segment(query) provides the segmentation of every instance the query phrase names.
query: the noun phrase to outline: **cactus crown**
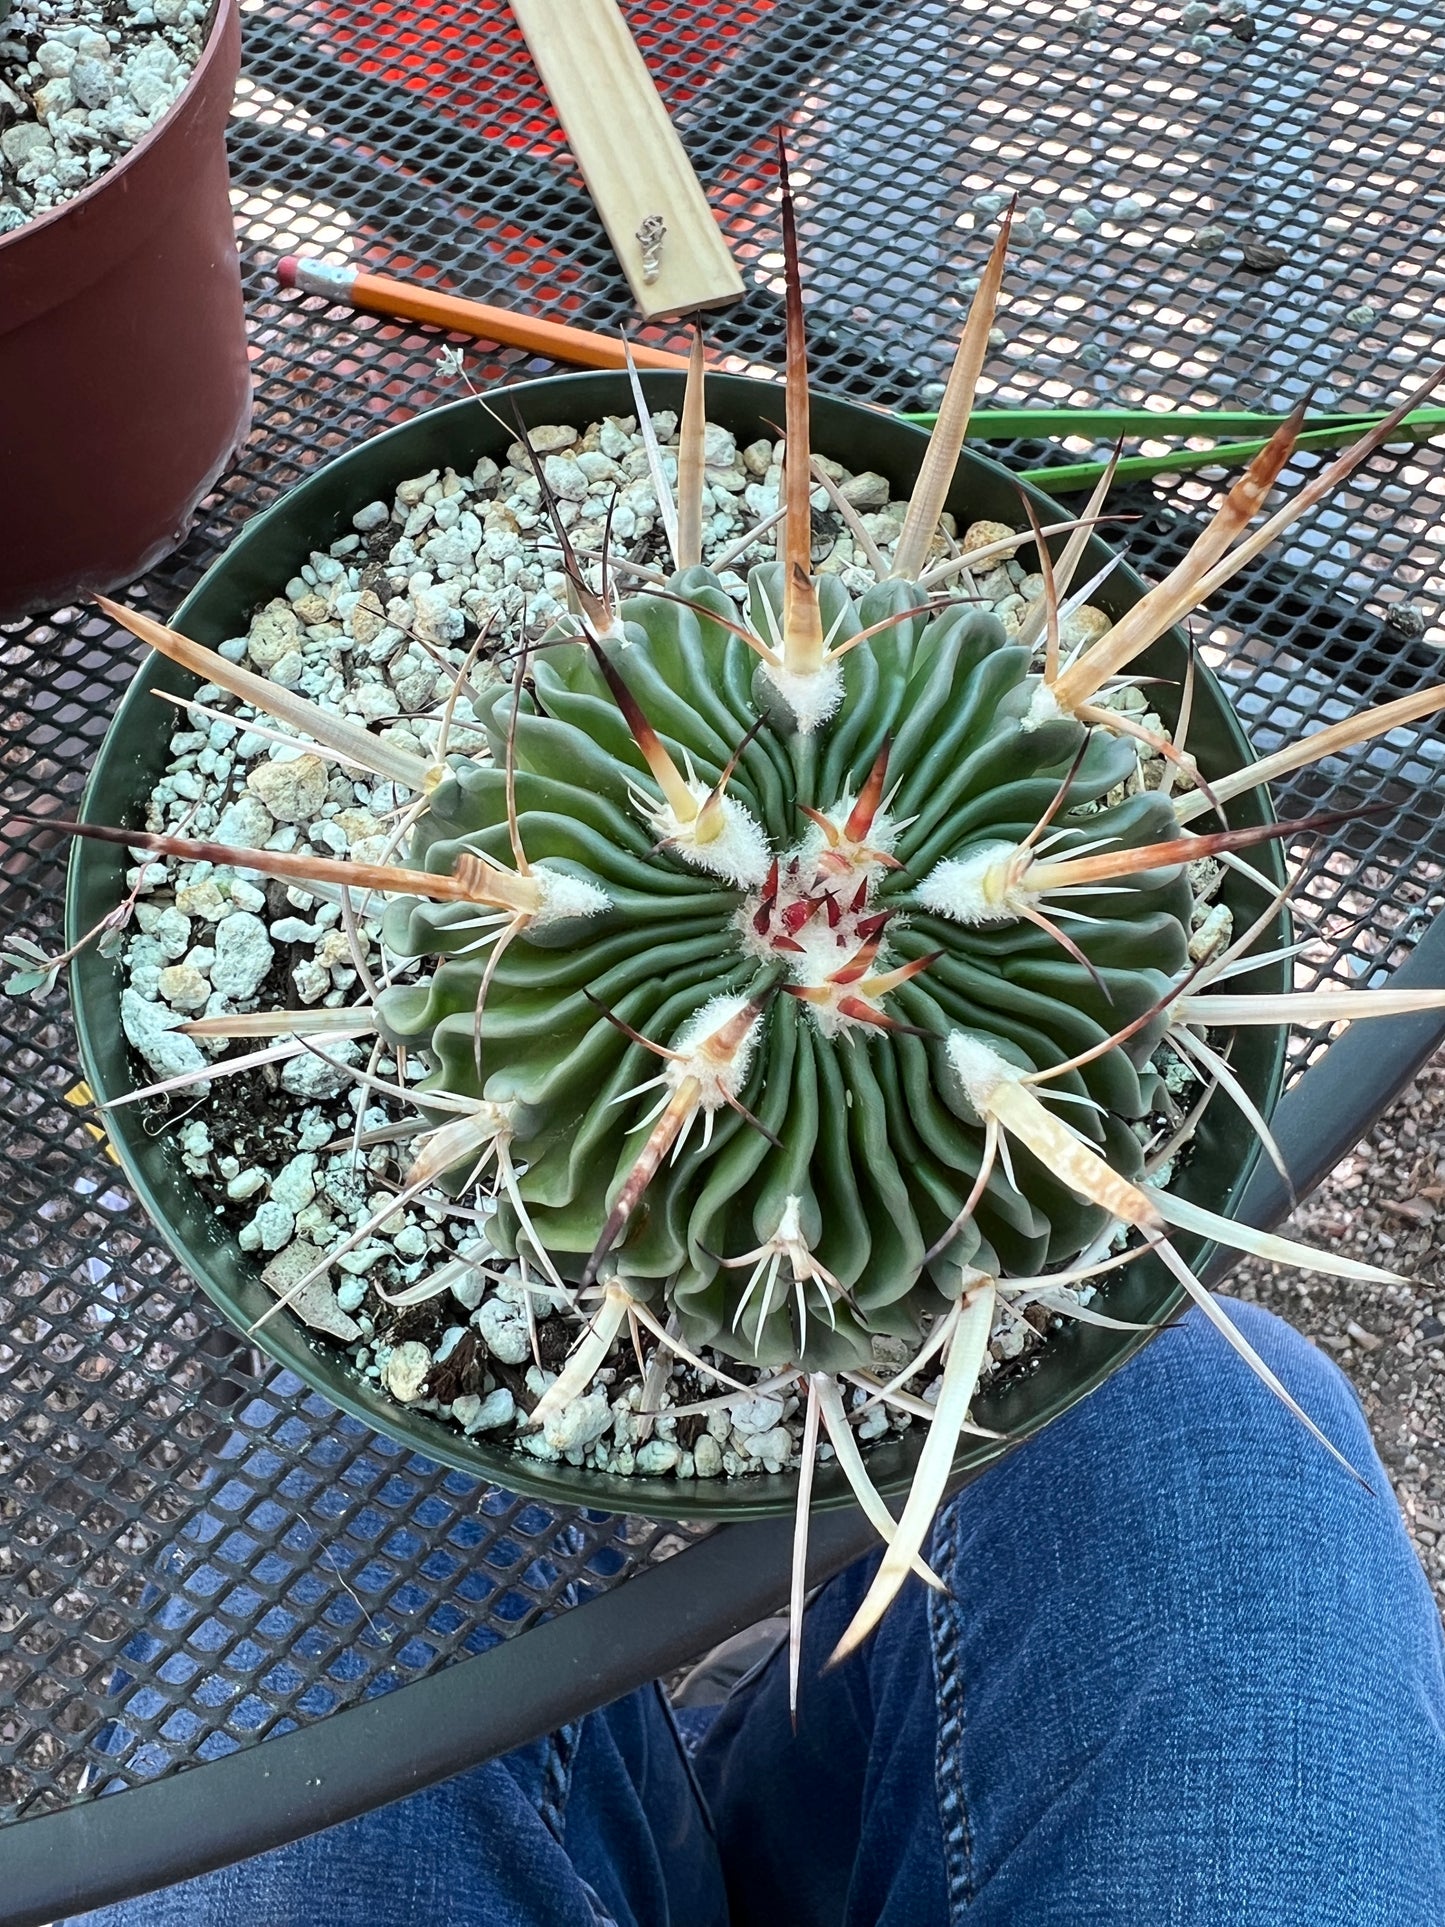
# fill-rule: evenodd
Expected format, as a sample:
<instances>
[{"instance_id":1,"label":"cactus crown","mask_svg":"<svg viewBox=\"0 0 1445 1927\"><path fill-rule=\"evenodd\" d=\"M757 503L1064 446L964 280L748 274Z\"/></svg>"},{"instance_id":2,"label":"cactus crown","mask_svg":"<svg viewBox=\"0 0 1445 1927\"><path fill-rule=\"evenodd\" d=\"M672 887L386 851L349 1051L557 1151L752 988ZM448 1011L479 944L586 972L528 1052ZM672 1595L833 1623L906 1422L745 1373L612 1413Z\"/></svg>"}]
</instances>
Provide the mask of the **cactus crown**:
<instances>
[{"instance_id":1,"label":"cactus crown","mask_svg":"<svg viewBox=\"0 0 1445 1927\"><path fill-rule=\"evenodd\" d=\"M408 1191L497 1189L490 1238L580 1320L579 1344L534 1416L587 1386L629 1316L689 1358L700 1348L794 1376L860 1496L892 1544L846 1645L862 1638L918 1556L1002 1303L1086 1312L1048 1293L1108 1266L1122 1227L1137 1230L1261 1374L1270 1377L1172 1249L1174 1227L1359 1276L1385 1275L1242 1231L1151 1183L1134 1126L1153 1106L1160 1043L1248 1108L1208 1032L1234 1023L1288 1021L1288 1000L1209 992L1241 968L1278 906L1266 885L1258 924L1201 966L1190 962L1191 862L1208 856L1248 869L1242 849L1276 831L1225 827L1227 802L1274 774L1402 720L1392 704L1207 786L1183 747L1133 721L1111 697L1138 655L1383 439L1417 395L1256 530L1250 526L1291 450L1297 418L1255 459L1179 567L1102 635L1081 633L1072 581L1109 482L1079 519L998 545L1035 540L1045 592L1011 636L958 591L982 557L939 553L935 532L965 432L1003 270L1007 220L985 271L897 547L861 598L810 570L808 398L795 241L783 167L788 307L785 497L778 562L754 567L737 603L699 560L704 370L696 349L682 421L672 577L624 602L588 581L558 525L576 613L497 682L478 711L489 751L425 766L142 617L112 612L176 660L416 793L408 864L372 866L115 832L122 842L391 895L384 934L391 951L436 965L340 1018L425 1058ZM860 1462L834 1375L869 1368L878 1334L942 1359L943 1381L913 1496L895 1532ZM1389 992L1315 997L1300 1012L1315 1019L1404 1007ZM1220 827L1197 835L1185 825L1210 810Z\"/></svg>"}]
</instances>

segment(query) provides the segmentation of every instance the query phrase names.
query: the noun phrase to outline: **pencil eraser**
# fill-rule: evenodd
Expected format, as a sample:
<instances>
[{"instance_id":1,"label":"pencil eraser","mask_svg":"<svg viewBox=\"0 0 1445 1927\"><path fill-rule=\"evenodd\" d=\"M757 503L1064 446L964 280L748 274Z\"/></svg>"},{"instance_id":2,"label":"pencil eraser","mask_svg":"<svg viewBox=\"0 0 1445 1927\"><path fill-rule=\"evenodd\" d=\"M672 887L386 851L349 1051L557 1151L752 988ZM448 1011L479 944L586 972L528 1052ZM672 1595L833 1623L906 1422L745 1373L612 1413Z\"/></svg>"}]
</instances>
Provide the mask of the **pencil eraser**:
<instances>
[{"instance_id":1,"label":"pencil eraser","mask_svg":"<svg viewBox=\"0 0 1445 1927\"><path fill-rule=\"evenodd\" d=\"M297 256L289 255L278 260L276 269L277 279L280 285L285 288L293 288L297 284L299 264Z\"/></svg>"}]
</instances>

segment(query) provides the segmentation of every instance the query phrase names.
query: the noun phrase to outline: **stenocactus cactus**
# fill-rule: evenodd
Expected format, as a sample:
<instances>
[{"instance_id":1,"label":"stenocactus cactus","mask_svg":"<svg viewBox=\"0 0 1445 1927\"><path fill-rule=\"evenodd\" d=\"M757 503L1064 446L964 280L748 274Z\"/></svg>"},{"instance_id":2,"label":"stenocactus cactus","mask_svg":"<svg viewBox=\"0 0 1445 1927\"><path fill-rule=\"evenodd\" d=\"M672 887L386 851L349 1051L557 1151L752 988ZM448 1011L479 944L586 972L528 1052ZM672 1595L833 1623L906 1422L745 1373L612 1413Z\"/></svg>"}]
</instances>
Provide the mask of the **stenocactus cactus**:
<instances>
[{"instance_id":1,"label":"stenocactus cactus","mask_svg":"<svg viewBox=\"0 0 1445 1927\"><path fill-rule=\"evenodd\" d=\"M1058 805L1045 890L1076 845L1133 849L1174 831L1168 800L1148 793L1081 817L1134 771L1136 745L1064 718L1027 728L1031 652L968 607L908 614L921 592L885 583L855 605L831 579L819 602L838 668L835 716L804 734L773 692L768 665L741 636L742 614L703 569L674 577L675 602L645 596L622 606L618 641L566 644L538 655L526 694L495 696L487 717L493 762L456 768L433 794L411 854L442 875L481 857L519 912L416 899L392 905L384 930L394 952L443 959L425 983L383 993L378 1015L397 1040L429 1052L439 1089L476 1099L477 1153L500 1130L525 1173L500 1213L500 1237L509 1250L545 1252L562 1277L589 1283L605 1262L638 1294L676 1309L687 1341L765 1365L867 1366L875 1332L917 1339L925 1317L953 1304L966 1271L1031 1275L1073 1260L1103 1228L1106 1214L1022 1150L1012 1180L986 1147L974 1059L1040 1072L1097 1047L1155 1007L1186 962L1191 895L1178 859L1127 877L1062 949L1026 883L1036 927L988 899L990 872ZM1165 1021L1160 1015L1054 1082L1084 1135L1130 1180L1142 1162L1129 1122L1149 1109L1139 1076ZM748 615L756 635L781 626L778 569L754 570ZM509 791L527 873L511 865Z\"/></svg>"},{"instance_id":2,"label":"stenocactus cactus","mask_svg":"<svg viewBox=\"0 0 1445 1927\"><path fill-rule=\"evenodd\" d=\"M1250 967L1279 906L1266 884L1257 922L1201 965L1190 964L1191 861L1238 854L1278 830L1225 828L1229 800L1281 772L1445 704L1441 689L1366 714L1206 786L1181 743L1149 733L1109 694L1143 651L1379 444L1418 395L1251 533L1299 425L1292 420L1236 485L1183 563L1104 634L1079 634L1071 583L1108 481L1081 520L1033 534L1045 589L1014 636L955 596L956 578L990 556L935 557L931 545L962 442L1002 272L1007 225L990 259L899 540L861 599L810 572L808 404L791 208L784 186L790 312L784 521L777 563L754 568L741 605L698 563L704 417L701 351L695 353L682 422L671 580L623 602L589 584L558 525L578 611L567 630L518 649L513 682L495 684L480 713L489 751L429 765L143 618L112 611L164 652L323 746L415 793L407 865L367 864L108 831L120 841L284 877L388 894L387 946L436 967L354 1009L201 1020L189 1028L214 1035L380 1033L428 1061L407 1185L386 1211L430 1186L466 1193L484 1176L499 1196L489 1236L579 1322L577 1345L533 1417L586 1389L628 1319L691 1359L701 1349L792 1377L807 1398L803 1499L821 1428L890 1547L846 1644L863 1637L912 1566L947 1476L999 1306L1033 1303L1098 1318L1057 1292L1116 1263L1124 1229L1152 1248L1279 1394L1286 1397L1170 1245L1176 1227L1362 1279L1386 1273L1241 1230L1151 1181L1133 1124L1150 1111L1161 1042L1259 1119L1216 1046L1231 1025L1380 1014L1440 1000L1386 991L1275 998L1212 989ZM861 1463L836 1374L869 1365L880 1333L942 1363L942 1382L913 1494L896 1530Z\"/></svg>"}]
</instances>

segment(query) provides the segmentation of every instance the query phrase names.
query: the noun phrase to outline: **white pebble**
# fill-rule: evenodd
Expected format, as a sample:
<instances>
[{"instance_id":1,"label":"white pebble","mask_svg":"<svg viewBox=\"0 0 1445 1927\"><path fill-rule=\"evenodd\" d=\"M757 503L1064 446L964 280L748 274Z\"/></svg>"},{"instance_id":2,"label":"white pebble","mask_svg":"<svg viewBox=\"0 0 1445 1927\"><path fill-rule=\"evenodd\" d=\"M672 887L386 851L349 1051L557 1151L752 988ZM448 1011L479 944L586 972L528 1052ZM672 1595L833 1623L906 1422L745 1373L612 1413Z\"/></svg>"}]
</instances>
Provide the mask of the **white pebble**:
<instances>
[{"instance_id":1,"label":"white pebble","mask_svg":"<svg viewBox=\"0 0 1445 1927\"><path fill-rule=\"evenodd\" d=\"M503 1364L521 1365L531 1356L530 1341L525 1322L513 1309L494 1297L481 1304L474 1315L474 1323L490 1352Z\"/></svg>"},{"instance_id":2,"label":"white pebble","mask_svg":"<svg viewBox=\"0 0 1445 1927\"><path fill-rule=\"evenodd\" d=\"M215 942L215 960L210 974L213 988L239 1003L255 996L271 967L275 955L265 925L257 915L243 911L233 911L221 919L217 926Z\"/></svg>"},{"instance_id":3,"label":"white pebble","mask_svg":"<svg viewBox=\"0 0 1445 1927\"><path fill-rule=\"evenodd\" d=\"M281 1073L281 1087L295 1095L314 1101L323 1101L337 1096L351 1081L343 1071L312 1052L285 1061ZM327 1057L345 1064L354 1064L359 1056L358 1046L352 1040L344 1039L330 1043L327 1047Z\"/></svg>"},{"instance_id":4,"label":"white pebble","mask_svg":"<svg viewBox=\"0 0 1445 1927\"><path fill-rule=\"evenodd\" d=\"M198 1046L189 1037L174 1035L174 1028L182 1020L166 1006L143 999L133 987L122 991L121 1006L122 1029L129 1041L159 1078L191 1074L204 1068L207 1061Z\"/></svg>"},{"instance_id":5,"label":"white pebble","mask_svg":"<svg viewBox=\"0 0 1445 1927\"><path fill-rule=\"evenodd\" d=\"M478 1409L466 1428L470 1432L493 1430L511 1424L514 1419L516 1410L514 1394L507 1387L498 1387L480 1402Z\"/></svg>"},{"instance_id":6,"label":"white pebble","mask_svg":"<svg viewBox=\"0 0 1445 1927\"><path fill-rule=\"evenodd\" d=\"M780 1422L783 1415L783 1402L776 1397L764 1394L750 1399L739 1399L731 1408L731 1426L739 1433L745 1435L760 1435L770 1433Z\"/></svg>"},{"instance_id":7,"label":"white pebble","mask_svg":"<svg viewBox=\"0 0 1445 1927\"><path fill-rule=\"evenodd\" d=\"M541 1435L559 1454L581 1449L601 1437L613 1420L606 1392L597 1392L570 1401L544 1422Z\"/></svg>"},{"instance_id":8,"label":"white pebble","mask_svg":"<svg viewBox=\"0 0 1445 1927\"><path fill-rule=\"evenodd\" d=\"M240 1234L241 1243L247 1244L247 1233L251 1234L250 1248L259 1247L268 1251L278 1251L291 1240L295 1226L294 1214L286 1205L268 1200L260 1207L248 1226Z\"/></svg>"}]
</instances>

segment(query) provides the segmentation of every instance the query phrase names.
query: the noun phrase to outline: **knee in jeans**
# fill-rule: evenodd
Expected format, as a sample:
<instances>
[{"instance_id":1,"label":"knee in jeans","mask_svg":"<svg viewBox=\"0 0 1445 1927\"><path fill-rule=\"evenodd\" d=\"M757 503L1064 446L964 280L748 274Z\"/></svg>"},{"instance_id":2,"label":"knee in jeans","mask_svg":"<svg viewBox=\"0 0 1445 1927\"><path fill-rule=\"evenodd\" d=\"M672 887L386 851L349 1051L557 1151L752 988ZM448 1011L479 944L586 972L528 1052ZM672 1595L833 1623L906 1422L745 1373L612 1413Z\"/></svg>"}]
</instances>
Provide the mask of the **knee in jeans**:
<instances>
[{"instance_id":1,"label":"knee in jeans","mask_svg":"<svg viewBox=\"0 0 1445 1927\"><path fill-rule=\"evenodd\" d=\"M1218 1528L1230 1516L1245 1535L1251 1519L1277 1505L1283 1485L1292 1493L1290 1513L1300 1519L1369 1496L1198 1309L1161 1334L1093 1393L962 1492L946 1511L936 1541L944 1558L1000 1507L1019 1517L1073 1520L1074 1529L1124 1545L1143 1533L1162 1552L1164 1540L1177 1541L1175 1555L1188 1558L1187 1543L1204 1515ZM1333 1446L1357 1469L1379 1502L1390 1505L1389 1489L1354 1392L1332 1361L1285 1322L1256 1306L1228 1300L1223 1308L1246 1341Z\"/></svg>"},{"instance_id":2,"label":"knee in jeans","mask_svg":"<svg viewBox=\"0 0 1445 1927\"><path fill-rule=\"evenodd\" d=\"M1346 1450L1343 1440L1368 1441L1361 1408L1351 1384L1330 1357L1284 1319L1258 1305L1234 1299L1220 1300L1222 1311L1261 1360L1331 1439ZM1142 1354L1141 1364L1147 1366L1154 1351L1156 1363L1173 1373L1176 1383L1193 1377L1200 1397L1253 1433L1268 1422L1304 1430L1246 1360L1238 1355L1197 1306ZM1336 1438L1332 1425L1340 1429L1344 1439Z\"/></svg>"}]
</instances>

